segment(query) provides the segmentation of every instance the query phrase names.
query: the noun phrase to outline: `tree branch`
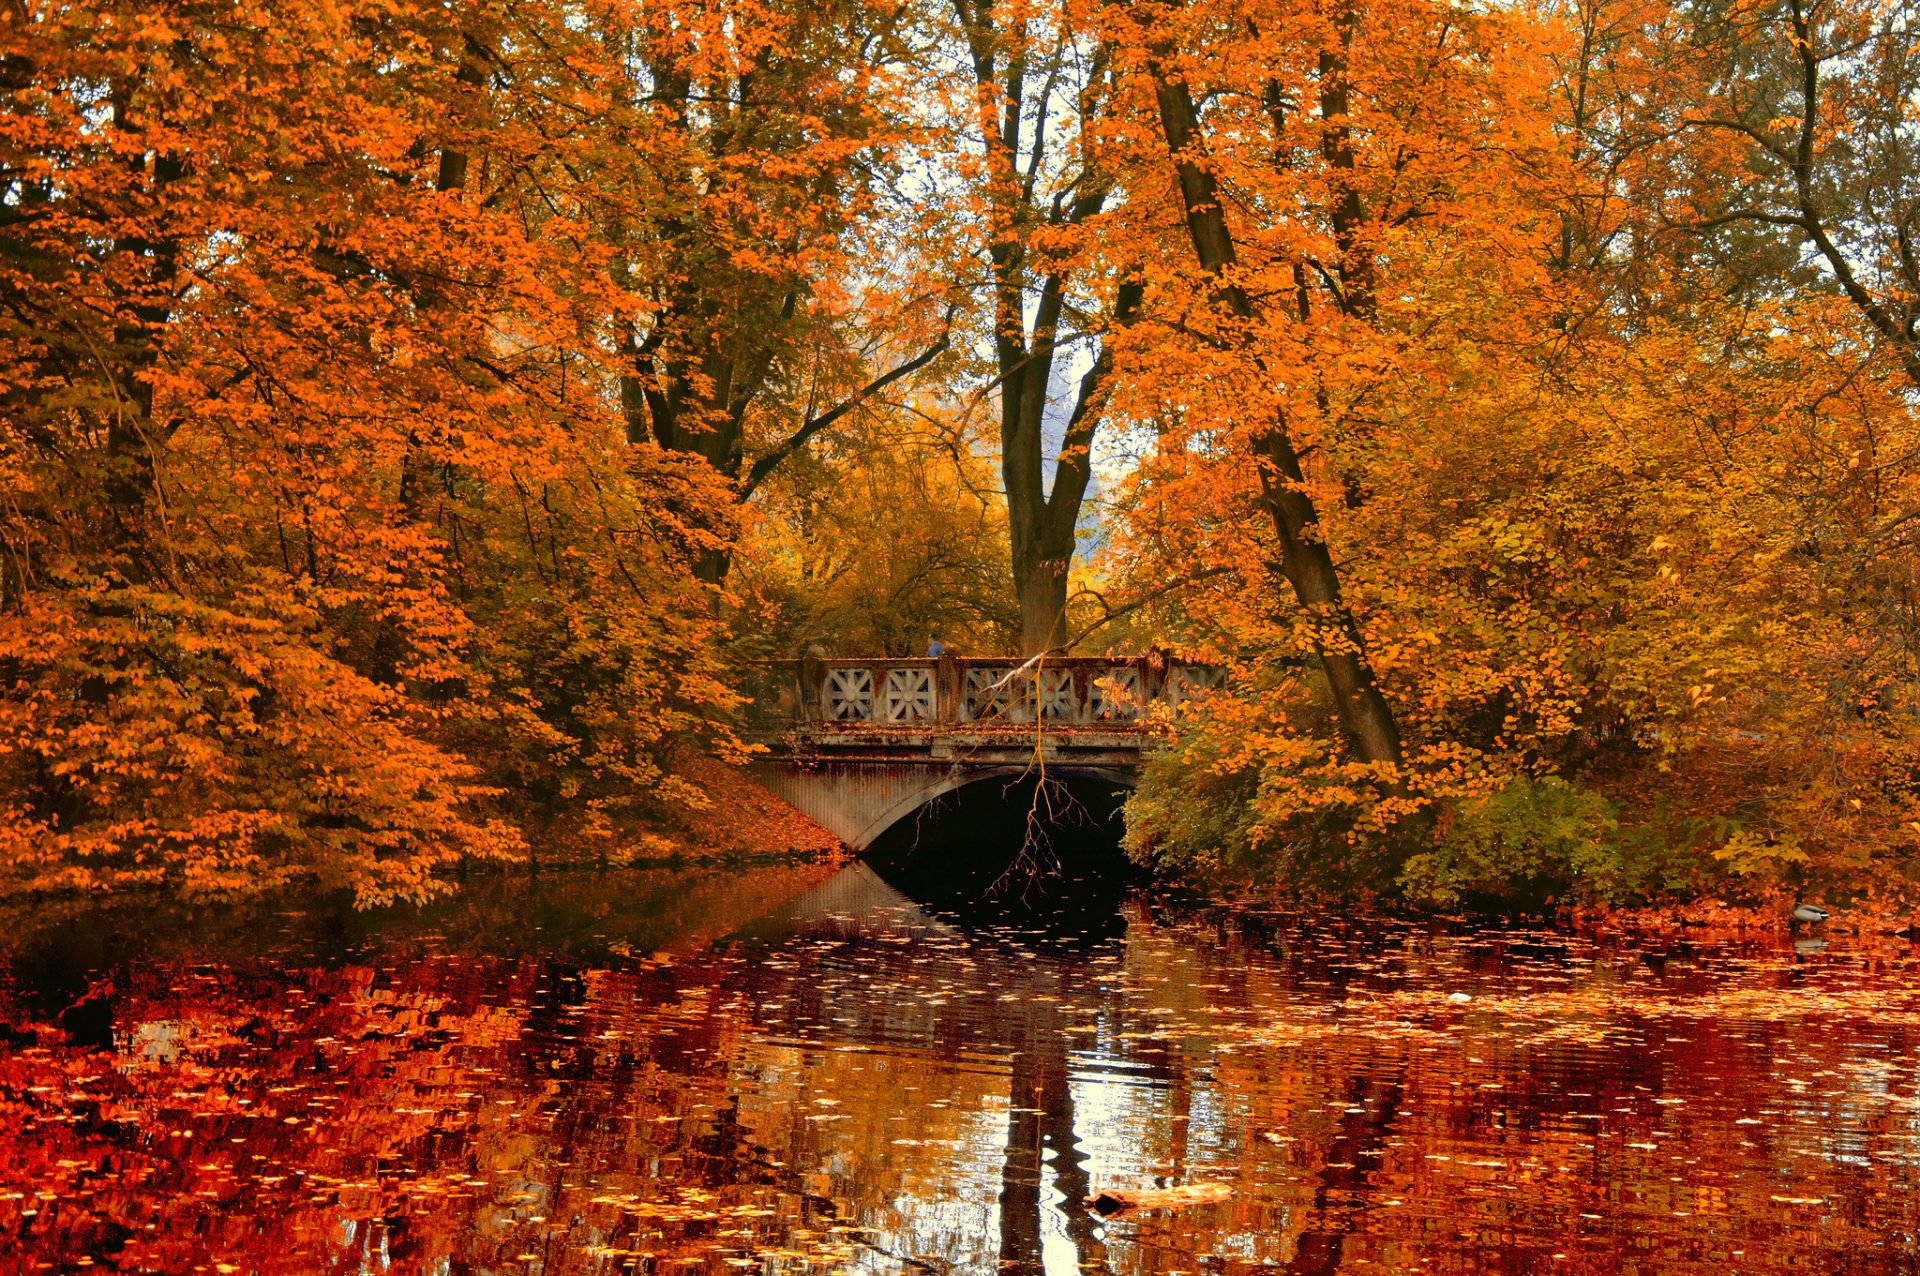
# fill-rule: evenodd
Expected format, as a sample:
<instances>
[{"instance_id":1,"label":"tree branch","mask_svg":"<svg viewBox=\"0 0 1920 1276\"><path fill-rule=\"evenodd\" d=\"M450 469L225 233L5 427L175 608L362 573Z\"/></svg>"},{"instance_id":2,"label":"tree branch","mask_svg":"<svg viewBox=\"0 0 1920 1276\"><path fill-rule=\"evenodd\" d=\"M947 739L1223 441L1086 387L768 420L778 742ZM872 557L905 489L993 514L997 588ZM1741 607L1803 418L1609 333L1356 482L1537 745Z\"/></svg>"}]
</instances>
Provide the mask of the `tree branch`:
<instances>
[{"instance_id":1,"label":"tree branch","mask_svg":"<svg viewBox=\"0 0 1920 1276\"><path fill-rule=\"evenodd\" d=\"M1801 0L1789 0L1794 41L1802 67L1801 90L1803 97L1800 133L1792 167L1804 230L1826 261L1845 294L1883 337L1894 344L1904 370L1914 384L1920 385L1920 353L1904 325L1859 280L1853 266L1829 234L1818 213L1813 190L1813 173L1818 122L1819 58L1812 45L1813 35Z\"/></svg>"},{"instance_id":2,"label":"tree branch","mask_svg":"<svg viewBox=\"0 0 1920 1276\"><path fill-rule=\"evenodd\" d=\"M933 344L913 358L869 382L844 401L828 411L812 417L778 446L755 461L738 492L738 499L745 501L779 465L806 446L811 439L863 404L875 394L926 366L950 348L952 311L948 312L946 328Z\"/></svg>"},{"instance_id":3,"label":"tree branch","mask_svg":"<svg viewBox=\"0 0 1920 1276\"><path fill-rule=\"evenodd\" d=\"M1065 655L1094 632L1172 592L1230 573L1232 568L1222 566L1204 569L1196 573L1178 578L1131 601L1115 608L1098 591L1084 588L1076 592L1076 597L1091 597L1100 603L1105 614L1098 620L1083 629L1049 654Z\"/></svg>"},{"instance_id":4,"label":"tree branch","mask_svg":"<svg viewBox=\"0 0 1920 1276\"><path fill-rule=\"evenodd\" d=\"M1685 119L1680 126L1684 128L1707 128L1733 132L1748 138L1781 162L1787 164L1793 164L1793 155L1781 150L1775 142L1761 130L1741 121L1715 118Z\"/></svg>"}]
</instances>

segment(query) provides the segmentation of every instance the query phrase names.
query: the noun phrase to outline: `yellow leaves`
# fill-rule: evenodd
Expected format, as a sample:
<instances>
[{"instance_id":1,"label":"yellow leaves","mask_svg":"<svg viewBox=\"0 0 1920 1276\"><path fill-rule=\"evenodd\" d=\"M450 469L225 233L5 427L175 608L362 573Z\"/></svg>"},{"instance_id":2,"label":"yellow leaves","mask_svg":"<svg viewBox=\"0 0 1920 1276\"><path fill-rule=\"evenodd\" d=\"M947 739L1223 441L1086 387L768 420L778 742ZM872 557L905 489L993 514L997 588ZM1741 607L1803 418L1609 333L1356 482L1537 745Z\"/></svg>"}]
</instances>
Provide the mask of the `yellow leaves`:
<instances>
[{"instance_id":1,"label":"yellow leaves","mask_svg":"<svg viewBox=\"0 0 1920 1276\"><path fill-rule=\"evenodd\" d=\"M1776 835L1743 829L1737 832L1711 854L1714 859L1727 865L1730 870L1739 876L1750 876L1760 872L1776 876L1783 865L1808 863L1809 857L1796 838L1789 835Z\"/></svg>"}]
</instances>

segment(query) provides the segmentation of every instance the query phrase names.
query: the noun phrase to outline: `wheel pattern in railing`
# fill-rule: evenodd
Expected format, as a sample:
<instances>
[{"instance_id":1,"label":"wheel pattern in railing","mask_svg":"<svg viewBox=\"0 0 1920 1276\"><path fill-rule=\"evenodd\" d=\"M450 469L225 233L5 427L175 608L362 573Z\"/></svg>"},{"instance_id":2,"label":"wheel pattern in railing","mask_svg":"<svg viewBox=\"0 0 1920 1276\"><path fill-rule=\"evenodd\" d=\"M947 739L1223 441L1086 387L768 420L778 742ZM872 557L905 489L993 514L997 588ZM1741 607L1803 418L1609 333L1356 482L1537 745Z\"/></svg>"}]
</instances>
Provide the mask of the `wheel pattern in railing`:
<instances>
[{"instance_id":1,"label":"wheel pattern in railing","mask_svg":"<svg viewBox=\"0 0 1920 1276\"><path fill-rule=\"evenodd\" d=\"M1223 668L1202 666L1177 666L1167 673L1164 696L1175 715L1180 715L1190 706L1202 702L1215 690L1224 685L1227 673Z\"/></svg>"},{"instance_id":2,"label":"wheel pattern in railing","mask_svg":"<svg viewBox=\"0 0 1920 1276\"><path fill-rule=\"evenodd\" d=\"M968 669L966 680L966 718L975 721L1004 721L1019 722L1031 720L1031 680L1009 670L989 667Z\"/></svg>"},{"instance_id":3,"label":"wheel pattern in railing","mask_svg":"<svg viewBox=\"0 0 1920 1276\"><path fill-rule=\"evenodd\" d=\"M1073 722L1080 719L1080 707L1072 671L1057 669L1041 669L1035 679L1040 716L1043 721L1058 722Z\"/></svg>"},{"instance_id":4,"label":"wheel pattern in railing","mask_svg":"<svg viewBox=\"0 0 1920 1276\"><path fill-rule=\"evenodd\" d=\"M883 687L881 720L890 723L923 722L935 718L935 697L933 671L924 669L895 669L887 672Z\"/></svg>"},{"instance_id":5,"label":"wheel pattern in railing","mask_svg":"<svg viewBox=\"0 0 1920 1276\"><path fill-rule=\"evenodd\" d=\"M831 721L869 721L873 719L874 703L874 691L872 671L865 669L834 669L827 672L824 691L824 716Z\"/></svg>"},{"instance_id":6,"label":"wheel pattern in railing","mask_svg":"<svg viewBox=\"0 0 1920 1276\"><path fill-rule=\"evenodd\" d=\"M1137 721L1141 716L1146 699L1139 669L1119 668L1095 678L1089 691L1088 719L1095 721Z\"/></svg>"},{"instance_id":7,"label":"wheel pattern in railing","mask_svg":"<svg viewBox=\"0 0 1920 1276\"><path fill-rule=\"evenodd\" d=\"M799 720L850 726L910 726L922 730L939 724L1026 725L1038 720L1059 725L1102 725L1133 730L1147 719L1149 705L1159 700L1178 717L1190 717L1200 702L1226 683L1226 670L1220 667L1134 660L1073 659L1054 664L1025 663L1016 658L961 659L952 688L942 681L941 666L932 661L878 659L794 662L791 674L761 679L753 697L756 720Z\"/></svg>"}]
</instances>

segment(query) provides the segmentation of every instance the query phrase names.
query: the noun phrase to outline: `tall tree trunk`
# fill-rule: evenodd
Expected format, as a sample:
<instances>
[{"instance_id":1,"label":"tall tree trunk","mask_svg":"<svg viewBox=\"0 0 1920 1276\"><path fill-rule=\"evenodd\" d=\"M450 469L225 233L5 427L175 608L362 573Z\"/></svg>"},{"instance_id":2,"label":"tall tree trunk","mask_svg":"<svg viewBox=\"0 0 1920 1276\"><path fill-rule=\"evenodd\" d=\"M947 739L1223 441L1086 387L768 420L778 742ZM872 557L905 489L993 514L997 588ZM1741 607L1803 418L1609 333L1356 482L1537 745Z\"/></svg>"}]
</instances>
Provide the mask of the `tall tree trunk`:
<instances>
[{"instance_id":1,"label":"tall tree trunk","mask_svg":"<svg viewBox=\"0 0 1920 1276\"><path fill-rule=\"evenodd\" d=\"M417 433L410 430L402 459L399 487L399 504L409 518L422 517L423 484L422 463ZM468 153L453 146L442 146L438 156L434 189L443 194L465 189L471 161ZM463 35L464 54L454 78L460 89L470 91L477 97L486 88L486 73L479 56L485 49L470 35ZM442 288L430 275L416 291L416 306L423 310L431 310L442 299ZM452 106L457 111L465 105L457 91Z\"/></svg>"},{"instance_id":2,"label":"tall tree trunk","mask_svg":"<svg viewBox=\"0 0 1920 1276\"><path fill-rule=\"evenodd\" d=\"M1040 1066L1030 1043L1023 1043L1011 1060L1007 1125L1000 1194L998 1199L1000 1243L998 1271L1006 1276L1045 1276L1042 1246L1042 1212L1044 1208Z\"/></svg>"},{"instance_id":3,"label":"tall tree trunk","mask_svg":"<svg viewBox=\"0 0 1920 1276\"><path fill-rule=\"evenodd\" d=\"M1254 441L1263 485L1263 499L1280 546L1283 571L1300 606L1315 619L1314 647L1333 695L1343 732L1356 760L1381 766L1389 774L1382 790L1394 796L1406 795L1402 742L1396 718L1379 687L1360 631L1341 594L1338 574L1321 529L1284 416L1277 417ZM1212 175L1196 158L1205 145L1188 86L1169 72L1157 56L1149 64L1165 140L1176 165L1191 240L1200 266L1216 278L1215 299L1239 321L1255 318L1254 306L1243 288L1226 277L1237 256Z\"/></svg>"},{"instance_id":4,"label":"tall tree trunk","mask_svg":"<svg viewBox=\"0 0 1920 1276\"><path fill-rule=\"evenodd\" d=\"M1023 555L1017 548L1011 561L1021 626L1021 650L1024 655L1035 655L1065 645L1065 613L1067 594L1067 577L1070 561L1069 556L1047 557L1030 540Z\"/></svg>"},{"instance_id":5,"label":"tall tree trunk","mask_svg":"<svg viewBox=\"0 0 1920 1276\"><path fill-rule=\"evenodd\" d=\"M137 281L120 300L113 328L115 409L106 432L108 461L112 468L108 484L109 497L122 519L135 522L155 491L154 375L158 366L164 329L171 320L179 244L165 228L167 188L185 174L184 162L176 153L158 152L152 155L150 176L146 177L145 228L114 239L114 253L151 263L146 269L130 272ZM119 84L112 100L114 128L123 135L138 137L147 126L132 103L138 84ZM148 156L138 151L128 162L138 181L148 168Z\"/></svg>"},{"instance_id":6,"label":"tall tree trunk","mask_svg":"<svg viewBox=\"0 0 1920 1276\"><path fill-rule=\"evenodd\" d=\"M1080 226L1101 212L1114 187L1084 144L1077 178L1048 197L1036 194L1036 182L1051 152L1046 123L1024 127L1029 106L1041 121L1052 119L1059 66L1048 60L1062 55L1030 49L1027 19L1011 16L1004 28L991 0L951 0L966 37L979 96L981 140L989 162L985 194L992 226L989 253L994 301L1002 470L1009 515L1010 565L1020 612L1022 654L1033 655L1064 645L1068 576L1075 549L1075 531L1089 478L1087 453L1104 408L1111 357L1103 344L1094 369L1084 376L1056 461L1052 490L1047 489L1043 437L1048 391L1057 361L1063 317L1073 323L1067 295L1074 261L1037 247L1036 231ZM1108 47L1098 46L1076 108L1082 142L1091 137L1107 90ZM1120 288L1110 321L1124 324L1138 307L1139 286L1130 282Z\"/></svg>"},{"instance_id":7,"label":"tall tree trunk","mask_svg":"<svg viewBox=\"0 0 1920 1276\"><path fill-rule=\"evenodd\" d=\"M1065 616L1070 565L1076 550L1079 516L1091 478L1090 449L1104 411L1115 362L1110 344L1104 341L1092 367L1083 375L1056 459L1051 491L1041 494L1039 411L1033 410L1030 435L1024 426L1003 435L1003 449L1022 448L1026 454L1018 467L1003 467L1007 482L1013 574L1020 611L1023 654L1033 655L1065 646L1067 639ZM1145 289L1137 277L1124 280L1117 290L1110 324L1123 327L1137 317ZM1004 387L1018 383L1010 376L1002 381ZM1052 352L1049 347L1045 365L1052 367ZM1032 393L1031 384L1022 387L1023 393Z\"/></svg>"}]
</instances>

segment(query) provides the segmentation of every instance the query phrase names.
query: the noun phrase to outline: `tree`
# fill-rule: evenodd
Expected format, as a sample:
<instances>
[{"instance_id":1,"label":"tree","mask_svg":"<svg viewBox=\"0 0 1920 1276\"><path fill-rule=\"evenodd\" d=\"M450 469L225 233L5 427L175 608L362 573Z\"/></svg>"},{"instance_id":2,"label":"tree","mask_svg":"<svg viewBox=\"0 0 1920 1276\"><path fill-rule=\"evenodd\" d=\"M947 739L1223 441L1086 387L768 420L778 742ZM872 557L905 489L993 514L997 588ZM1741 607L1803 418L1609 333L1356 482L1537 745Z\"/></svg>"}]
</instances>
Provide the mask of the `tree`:
<instances>
[{"instance_id":1,"label":"tree","mask_svg":"<svg viewBox=\"0 0 1920 1276\"><path fill-rule=\"evenodd\" d=\"M952 0L964 49L962 125L981 152L961 163L969 189L967 215L980 226L992 325L992 375L999 419L999 450L1008 511L1012 579L1020 609L1021 651L1035 655L1065 643L1068 587L1082 507L1092 474L1092 447L1111 392L1115 358L1109 334L1136 316L1144 289L1140 279L1101 268L1098 244L1117 178L1102 154L1102 119L1113 90L1111 56L1092 11L1076 3L1047 6L986 0ZM1045 442L1056 377L1078 355L1085 365L1067 405L1048 487Z\"/></svg>"},{"instance_id":2,"label":"tree","mask_svg":"<svg viewBox=\"0 0 1920 1276\"><path fill-rule=\"evenodd\" d=\"M1626 15L1638 57L1661 73L1615 120L1611 134L1589 136L1606 148L1634 203L1638 227L1650 247L1677 239L1711 263L1723 286L1759 296L1830 291L1844 297L1911 380L1920 386L1920 262L1913 244L1920 227L1920 149L1906 105L1920 88L1920 39L1911 5L1862 5L1840 0L1783 0L1759 5L1708 4Z\"/></svg>"},{"instance_id":3,"label":"tree","mask_svg":"<svg viewBox=\"0 0 1920 1276\"><path fill-rule=\"evenodd\" d=\"M960 429L933 429L911 413L875 413L770 479L749 517L734 587L742 596L746 628L769 637L771 654L793 656L817 641L830 652L920 656L932 631L961 654L1005 651L1018 637L1019 613L1006 577L1007 525L988 461Z\"/></svg>"},{"instance_id":4,"label":"tree","mask_svg":"<svg viewBox=\"0 0 1920 1276\"><path fill-rule=\"evenodd\" d=\"M1914 423L1897 362L1871 359L1834 293L1723 288L1716 260L1679 252L1621 192L1630 163L1595 139L1619 124L1657 62L1631 21L1501 13L1472 17L1405 6L1359 13L1339 59L1322 56L1339 16L1244 12L1244 26L1154 24L1193 89L1206 146L1175 144L1185 182L1152 206L1134 177L1130 209L1233 235L1229 267L1178 275L1148 294L1121 408L1157 446L1129 490L1126 547L1142 586L1200 566L1227 568L1191 593L1173 632L1187 644L1232 655L1237 680L1145 779L1130 835L1140 852L1206 870L1491 902L1578 896L1604 902L1792 882L1862 880L1874 838L1895 861L1914 802L1903 764L1914 733L1903 607L1910 558L1883 535L1908 498ZM1343 705L1315 650L1329 629L1302 609L1266 532L1269 481L1251 444L1279 399L1359 643L1401 730L1409 788L1433 810L1431 838L1410 857L1378 852L1378 777L1352 764ZM1166 164L1161 78L1140 88L1139 153ZM1278 105L1309 102L1331 63L1348 68L1345 119ZM1235 39L1237 60L1197 56L1207 38ZM1338 129L1353 164L1331 164L1326 134ZM1363 211L1343 249L1340 206Z\"/></svg>"},{"instance_id":5,"label":"tree","mask_svg":"<svg viewBox=\"0 0 1920 1276\"><path fill-rule=\"evenodd\" d=\"M1487 196L1462 181L1464 163L1490 128L1517 154L1529 143L1514 131L1527 127L1473 65L1501 37L1497 22L1464 22L1413 5L1371 9L1335 4L1301 14L1247 5L1230 19L1153 4L1132 5L1118 37L1138 83L1131 201L1148 208L1148 136L1157 147L1198 272L1170 263L1159 268L1175 280L1148 308L1204 348L1184 372L1160 367L1159 418L1181 423L1159 440L1162 454L1199 451L1257 476L1259 506L1275 540L1268 557L1291 594L1281 611L1322 672L1354 775L1379 787L1379 818L1398 826L1417 812L1398 721L1370 656L1367 626L1344 594L1324 510L1329 480L1337 506L1364 505L1367 452L1376 446L1376 399L1406 370L1422 317L1381 311L1380 295L1387 285L1415 289L1422 271L1440 263L1431 246L1435 236L1486 233ZM1202 119L1196 100L1211 101L1212 125ZM1382 277L1391 262L1406 273Z\"/></svg>"},{"instance_id":6,"label":"tree","mask_svg":"<svg viewBox=\"0 0 1920 1276\"><path fill-rule=\"evenodd\" d=\"M715 675L710 601L690 576L718 495L697 474L628 450L613 412L597 254L555 223L528 225L510 199L543 135L510 109L527 103L475 84L475 51L512 45L472 15L431 5L226 17L156 6L9 8L0 59L15 105L0 156L0 336L5 362L0 594L0 828L9 888L161 881L213 893L318 876L374 902L447 890L439 870L465 857L514 858L525 846L498 810L498 759L531 733L576 781L624 782L653 742L717 735L732 699ZM617 629L627 648L602 666L619 708L582 719L508 633L541 626Z\"/></svg>"},{"instance_id":7,"label":"tree","mask_svg":"<svg viewBox=\"0 0 1920 1276\"><path fill-rule=\"evenodd\" d=\"M825 4L698 2L663 6L601 5L583 14L543 9L538 35L494 56L542 133L526 176L510 183L530 220L574 220L604 255L610 322L622 364L617 391L628 439L702 459L745 501L781 465L875 396L935 361L947 348L943 288L919 278L893 279L866 254L879 232L903 130L893 106L904 49L899 6L848 0ZM729 556L718 543L701 557L702 576L718 581L727 571Z\"/></svg>"},{"instance_id":8,"label":"tree","mask_svg":"<svg viewBox=\"0 0 1920 1276\"><path fill-rule=\"evenodd\" d=\"M1400 729L1376 679L1361 631L1341 595L1340 581L1282 408L1250 441L1278 545L1279 565L1313 630L1313 649L1328 681L1346 742L1361 765L1378 769L1388 795L1406 797ZM1208 148L1188 85L1169 61L1171 50L1165 39L1150 38L1147 65L1166 146L1176 168L1187 227L1199 266L1215 280L1215 300L1230 319L1244 323L1256 319L1255 307L1245 288L1229 277L1238 261L1216 181L1206 165ZM1357 242L1366 214L1356 187L1338 181L1328 212L1338 256L1333 264L1339 283L1326 279L1335 301L1347 315L1373 318L1373 264ZM1347 134L1348 89L1344 64L1351 42L1353 19L1350 10L1335 20L1339 43L1322 52L1319 91L1324 153L1334 169L1351 170L1353 161ZM1263 99L1281 101L1286 90L1271 84ZM1254 367L1267 371L1256 354ZM1299 301L1304 321L1308 302Z\"/></svg>"},{"instance_id":9,"label":"tree","mask_svg":"<svg viewBox=\"0 0 1920 1276\"><path fill-rule=\"evenodd\" d=\"M1916 275L1910 246L1917 195L1914 138L1902 105L1913 89L1915 44L1907 11L1842 3L1670 6L1607 2L1576 4L1569 14L1587 36L1561 77L1588 106L1567 124L1595 189L1607 194L1583 210L1579 228L1623 339L1692 330L1702 337L1699 359L1738 366L1771 365L1784 379L1759 381L1746 400L1685 409L1718 483L1753 484L1726 508L1794 582L1797 689L1773 707L1797 722L1752 801L1812 857L1804 871L1861 875L1866 854L1893 854L1910 836L1911 791L1904 775L1917 677L1912 585L1914 332ZM1774 423L1764 464L1739 453L1763 421ZM1699 384L1697 366L1674 365L1676 383Z\"/></svg>"}]
</instances>

